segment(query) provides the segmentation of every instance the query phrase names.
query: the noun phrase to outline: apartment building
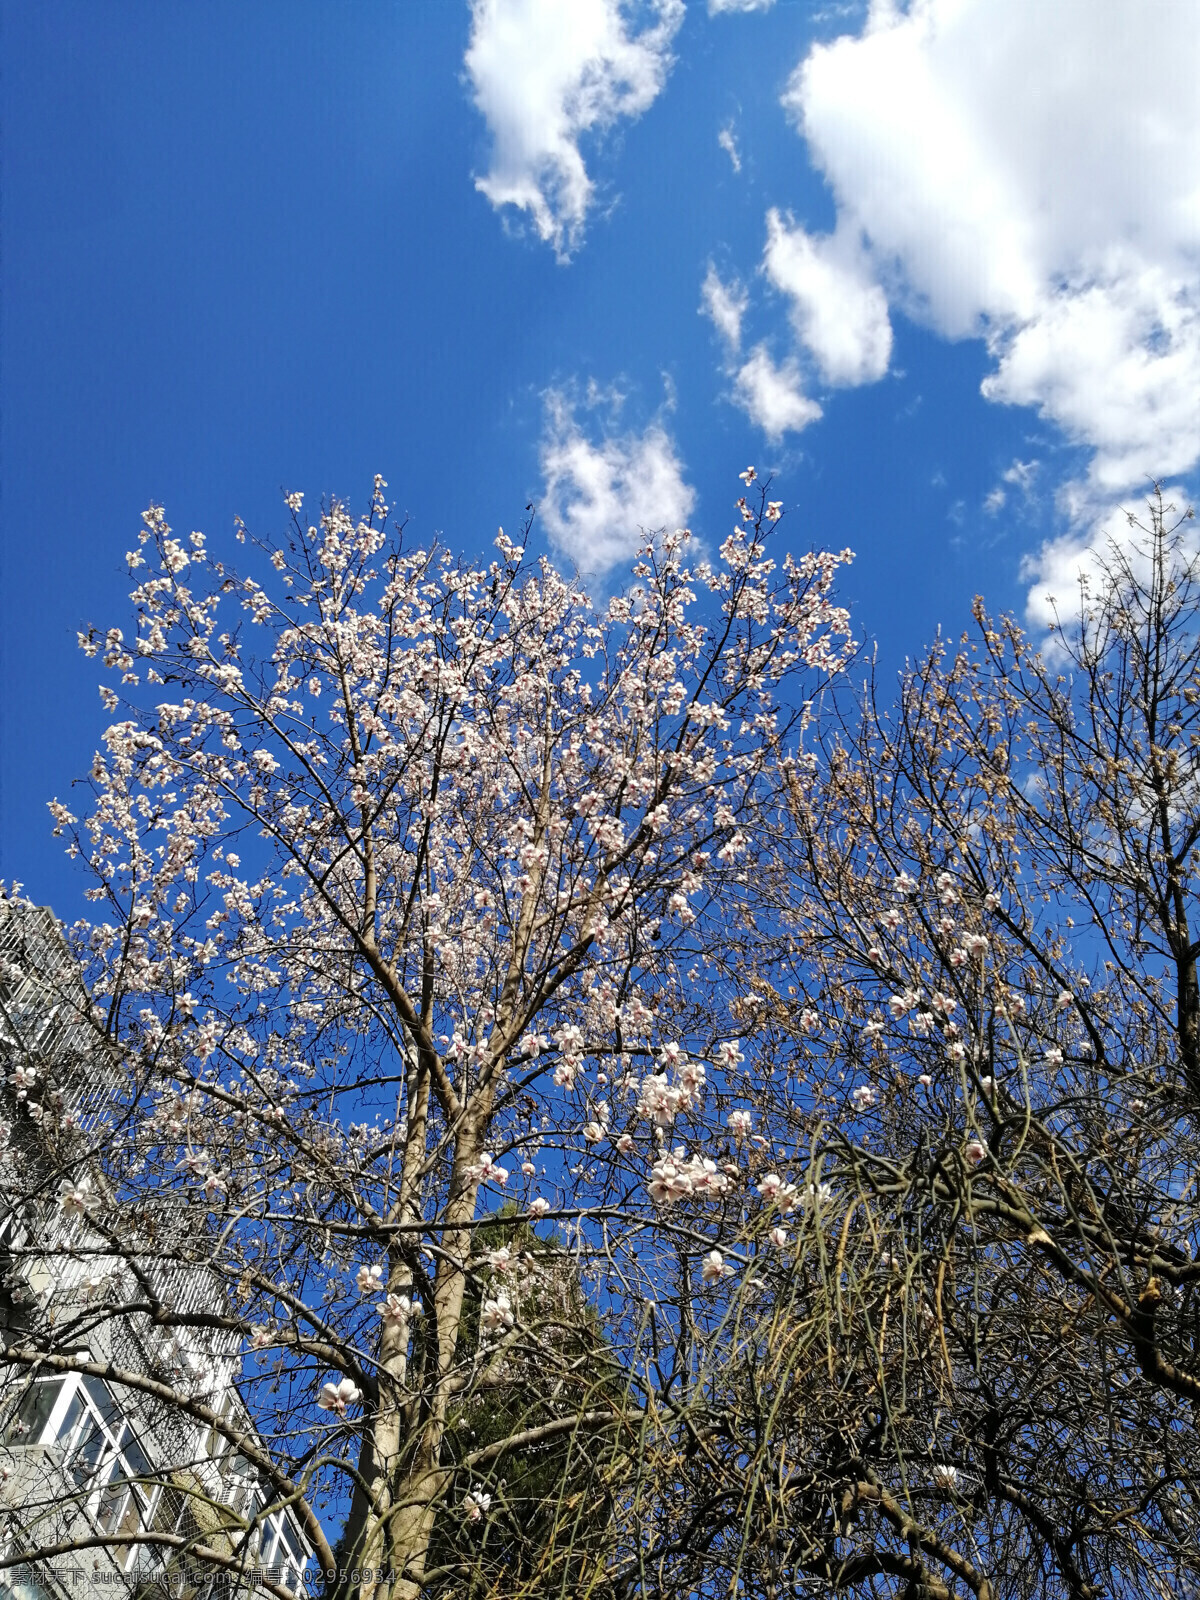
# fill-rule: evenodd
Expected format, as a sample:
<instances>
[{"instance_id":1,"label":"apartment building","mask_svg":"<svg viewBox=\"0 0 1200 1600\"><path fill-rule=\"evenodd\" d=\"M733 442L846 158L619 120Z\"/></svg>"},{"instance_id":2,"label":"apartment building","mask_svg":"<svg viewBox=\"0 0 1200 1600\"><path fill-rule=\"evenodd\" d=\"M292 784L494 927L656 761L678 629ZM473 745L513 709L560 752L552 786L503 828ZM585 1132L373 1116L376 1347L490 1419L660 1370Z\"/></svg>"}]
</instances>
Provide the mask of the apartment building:
<instances>
[{"instance_id":1,"label":"apartment building","mask_svg":"<svg viewBox=\"0 0 1200 1600\"><path fill-rule=\"evenodd\" d=\"M253 1467L224 1434L191 1418L173 1397L194 1395L228 1422L241 1440L254 1439L252 1419L238 1389L241 1339L223 1329L166 1329L130 1308L151 1295L177 1308L221 1307L225 1289L214 1273L175 1258L171 1240L196 1237L196 1214L165 1195L142 1225L122 1216L119 1234L108 1227L103 1193L77 1204L78 1166L63 1178L62 1138L98 1145L110 1127L118 1076L86 1025L82 982L52 912L18 901L0 900L0 1391L0 1561L0 1600L88 1600L117 1593L202 1600L285 1591L303 1600L311 1551L290 1508L274 1508Z\"/></svg>"}]
</instances>

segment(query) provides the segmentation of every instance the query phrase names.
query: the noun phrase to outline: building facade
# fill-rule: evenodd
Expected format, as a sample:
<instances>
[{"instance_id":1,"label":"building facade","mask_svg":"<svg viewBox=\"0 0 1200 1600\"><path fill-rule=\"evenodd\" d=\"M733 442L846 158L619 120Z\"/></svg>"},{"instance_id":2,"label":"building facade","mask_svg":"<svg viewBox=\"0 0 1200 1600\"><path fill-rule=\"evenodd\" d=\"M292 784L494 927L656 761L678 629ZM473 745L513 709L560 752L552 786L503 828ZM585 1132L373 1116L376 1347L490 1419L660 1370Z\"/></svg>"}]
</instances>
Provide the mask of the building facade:
<instances>
[{"instance_id":1,"label":"building facade","mask_svg":"<svg viewBox=\"0 0 1200 1600\"><path fill-rule=\"evenodd\" d=\"M312 1551L291 1508L274 1504L251 1463L229 1438L257 1442L252 1419L238 1388L242 1338L224 1329L156 1327L144 1303L212 1309L227 1305L223 1282L172 1248L172 1234L195 1241L198 1222L168 1199L143 1223L110 1225L99 1151L117 1116L119 1074L88 1025L88 1000L62 933L49 910L3 899L0 909L0 1479L0 1600L93 1600L100 1595L170 1595L175 1600L224 1600L245 1594L305 1596ZM217 1428L190 1416L179 1397L200 1399L224 1424Z\"/></svg>"}]
</instances>

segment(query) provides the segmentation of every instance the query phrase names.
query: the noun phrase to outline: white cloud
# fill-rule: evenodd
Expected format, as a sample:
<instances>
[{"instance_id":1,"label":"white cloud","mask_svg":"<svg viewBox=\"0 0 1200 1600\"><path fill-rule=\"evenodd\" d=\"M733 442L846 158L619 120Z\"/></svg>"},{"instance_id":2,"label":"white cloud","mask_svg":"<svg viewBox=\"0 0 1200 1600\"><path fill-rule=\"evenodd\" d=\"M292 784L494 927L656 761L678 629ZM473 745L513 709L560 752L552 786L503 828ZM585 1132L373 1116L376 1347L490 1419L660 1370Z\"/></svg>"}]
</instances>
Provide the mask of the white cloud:
<instances>
[{"instance_id":1,"label":"white cloud","mask_svg":"<svg viewBox=\"0 0 1200 1600\"><path fill-rule=\"evenodd\" d=\"M736 277L728 283L722 281L714 266L710 261L702 288L701 314L708 316L721 335L730 352L734 353L740 348L742 319L748 307L749 297L745 288Z\"/></svg>"},{"instance_id":2,"label":"white cloud","mask_svg":"<svg viewBox=\"0 0 1200 1600\"><path fill-rule=\"evenodd\" d=\"M989 515L996 515L1008 501L1008 490L1005 485L1018 489L1027 501L1031 496L1040 465L1036 458L1025 462L1016 457L1012 463L1001 475L1001 482L994 486L983 502L983 510Z\"/></svg>"},{"instance_id":3,"label":"white cloud","mask_svg":"<svg viewBox=\"0 0 1200 1600\"><path fill-rule=\"evenodd\" d=\"M718 136L718 145L727 153L735 174L740 173L742 165L732 124L727 124L720 129Z\"/></svg>"},{"instance_id":4,"label":"white cloud","mask_svg":"<svg viewBox=\"0 0 1200 1600\"><path fill-rule=\"evenodd\" d=\"M1025 617L1032 628L1045 628L1058 619L1066 620L1079 612L1081 579L1090 583L1095 591L1102 561L1107 559L1114 543L1143 579L1149 576L1149 565L1144 545L1144 534L1130 526L1132 518L1146 528L1149 520L1146 505L1135 500L1128 504L1077 504L1068 508L1073 530L1048 542L1022 563L1021 578L1030 583ZM1171 523L1190 504L1187 494L1177 486L1163 488L1165 506L1176 508ZM1199 538L1190 523L1180 547L1184 558L1195 558Z\"/></svg>"},{"instance_id":5,"label":"white cloud","mask_svg":"<svg viewBox=\"0 0 1200 1600\"><path fill-rule=\"evenodd\" d=\"M553 545L571 561L584 578L598 578L630 559L649 533L686 526L695 504L695 491L685 481L673 441L660 422L654 422L642 433L605 433L594 443L578 422L575 407L561 390L546 393L546 424L539 455L546 486L540 512ZM589 394L589 409L596 410L595 389Z\"/></svg>"},{"instance_id":6,"label":"white cloud","mask_svg":"<svg viewBox=\"0 0 1200 1600\"><path fill-rule=\"evenodd\" d=\"M774 0L708 0L708 11L710 16L726 13L747 13L757 11L766 11L774 4Z\"/></svg>"},{"instance_id":7,"label":"white cloud","mask_svg":"<svg viewBox=\"0 0 1200 1600\"><path fill-rule=\"evenodd\" d=\"M836 235L863 236L894 301L948 338L984 338L996 364L983 389L991 400L1031 406L1091 452L1086 499L1093 504L1143 479L1189 471L1200 457L1200 95L1200 29L1191 3L1130 6L1126 0L1089 0L1085 6L1014 4L1009 0L874 0L864 31L815 47L793 75L785 98L839 204Z\"/></svg>"},{"instance_id":8,"label":"white cloud","mask_svg":"<svg viewBox=\"0 0 1200 1600\"><path fill-rule=\"evenodd\" d=\"M564 261L578 244L595 189L580 150L581 135L646 111L661 90L671 65L670 45L685 13L682 0L543 0L473 0L471 35L465 61L476 104L492 130L493 152L489 172L475 184L497 209L510 205L529 212L540 235ZM640 17L647 22L640 32L632 32L630 24Z\"/></svg>"},{"instance_id":9,"label":"white cloud","mask_svg":"<svg viewBox=\"0 0 1200 1600\"><path fill-rule=\"evenodd\" d=\"M823 415L821 406L804 394L802 376L794 359L789 359L781 366L776 366L764 344L760 343L752 350L748 359L737 372L735 380L735 399L756 425L760 426L771 441L778 441L787 432L798 432Z\"/></svg>"},{"instance_id":10,"label":"white cloud","mask_svg":"<svg viewBox=\"0 0 1200 1600\"><path fill-rule=\"evenodd\" d=\"M791 316L796 335L814 357L823 376L831 383L852 385L876 381L886 373L893 343L886 296L876 281L853 230L841 228L831 235L815 237L782 216L774 207L767 214L768 235L763 266L771 282L792 300Z\"/></svg>"}]
</instances>

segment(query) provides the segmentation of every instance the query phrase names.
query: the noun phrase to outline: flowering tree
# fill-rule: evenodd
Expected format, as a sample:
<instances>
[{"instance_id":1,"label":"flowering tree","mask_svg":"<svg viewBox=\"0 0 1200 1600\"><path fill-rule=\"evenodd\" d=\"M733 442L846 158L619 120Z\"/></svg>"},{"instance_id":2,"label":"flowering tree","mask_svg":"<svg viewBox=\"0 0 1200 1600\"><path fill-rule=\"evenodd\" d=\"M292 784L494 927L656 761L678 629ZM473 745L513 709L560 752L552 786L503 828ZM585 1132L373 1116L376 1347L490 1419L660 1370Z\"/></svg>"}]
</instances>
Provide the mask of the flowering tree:
<instances>
[{"instance_id":1,"label":"flowering tree","mask_svg":"<svg viewBox=\"0 0 1200 1600\"><path fill-rule=\"evenodd\" d=\"M774 1211L780 1255L712 1306L704 1400L694 1422L724 1418L676 1473L669 1538L676 1581L757 1594L871 1592L889 1581L910 1595L1096 1596L1193 1593L1200 1574L1200 1352L1200 1102L1198 1098L1195 876L1200 857L1200 569L1184 520L1155 498L1147 522L1095 564L1070 612L1039 652L1012 620L994 622L979 603L974 632L940 642L905 676L894 708L865 696L829 709L810 741L817 782L793 759L779 773L788 815L758 860L751 927L730 985L758 1003L740 1006L762 1089L756 1124L771 1144L749 1176Z\"/></svg>"},{"instance_id":2,"label":"flowering tree","mask_svg":"<svg viewBox=\"0 0 1200 1600\"><path fill-rule=\"evenodd\" d=\"M26 1084L21 1113L55 1123L60 1214L79 1218L61 1251L102 1260L111 1278L71 1317L31 1324L7 1360L24 1371L92 1369L87 1331L108 1316L183 1342L211 1334L239 1345L253 1434L212 1400L213 1373L161 1374L155 1394L255 1473L263 1491L242 1521L189 1543L216 1565L238 1565L272 1507L291 1505L323 1567L334 1567L321 1509L350 1507L340 1552L360 1594L407 1597L465 1574L468 1554L426 1565L438 1514L480 1542L500 1517L510 1537L522 1519L504 1500L505 1456L565 1439L599 1478L675 1413L651 1393L689 1363L694 1328L686 1315L652 1309L673 1282L720 1283L751 1199L747 1112L717 1132L742 1059L719 967L773 798L771 778L807 717L790 685L827 679L851 647L830 587L846 552L775 563L768 549L778 503L740 500L738 525L709 564L681 532L646 546L627 591L600 608L501 532L493 564L475 568L389 533L381 479L361 520L334 502L310 525L293 494L291 531L244 577L151 509L134 552L136 625L82 637L111 674L101 692L112 721L93 766L87 815L55 802L54 820L94 876L95 921L72 930L114 1076L107 1117L74 1129L43 1079ZM457 1420L534 1363L541 1377L537 1415L473 1450ZM525 1224L553 1218L572 1252L472 1251L472 1238L504 1199ZM555 1271L593 1292L611 1362L565 1336ZM200 1304L164 1289L164 1270L202 1269L224 1287ZM659 1376L629 1355L642 1337L655 1341ZM137 1374L108 1365L109 1381L136 1388Z\"/></svg>"}]
</instances>

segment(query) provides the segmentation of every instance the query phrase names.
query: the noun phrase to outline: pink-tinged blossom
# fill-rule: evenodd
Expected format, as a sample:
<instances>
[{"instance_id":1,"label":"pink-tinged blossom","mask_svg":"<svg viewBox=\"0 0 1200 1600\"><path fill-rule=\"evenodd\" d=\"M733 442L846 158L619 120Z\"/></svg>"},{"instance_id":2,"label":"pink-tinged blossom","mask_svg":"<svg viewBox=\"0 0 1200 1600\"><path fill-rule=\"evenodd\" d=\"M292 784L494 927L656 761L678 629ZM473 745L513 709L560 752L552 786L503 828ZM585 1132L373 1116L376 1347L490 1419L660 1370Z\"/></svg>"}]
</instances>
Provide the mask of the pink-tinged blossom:
<instances>
[{"instance_id":1,"label":"pink-tinged blossom","mask_svg":"<svg viewBox=\"0 0 1200 1600\"><path fill-rule=\"evenodd\" d=\"M1052 1072L1056 1072L1062 1067L1064 1058L1063 1052L1060 1047L1053 1046L1046 1049L1044 1056L1044 1063Z\"/></svg>"},{"instance_id":2,"label":"pink-tinged blossom","mask_svg":"<svg viewBox=\"0 0 1200 1600\"><path fill-rule=\"evenodd\" d=\"M917 1082L924 1087L930 1087L933 1081L931 1075L927 1073L920 1073L917 1078Z\"/></svg>"},{"instance_id":3,"label":"pink-tinged blossom","mask_svg":"<svg viewBox=\"0 0 1200 1600\"><path fill-rule=\"evenodd\" d=\"M987 956L990 947L988 937L982 934L967 934L963 940L963 947L969 957L981 960Z\"/></svg>"},{"instance_id":4,"label":"pink-tinged blossom","mask_svg":"<svg viewBox=\"0 0 1200 1600\"><path fill-rule=\"evenodd\" d=\"M896 876L893 887L894 893L899 897L903 898L912 895L916 890L918 886L917 880L906 871L902 870Z\"/></svg>"},{"instance_id":5,"label":"pink-tinged blossom","mask_svg":"<svg viewBox=\"0 0 1200 1600\"><path fill-rule=\"evenodd\" d=\"M736 1139L741 1139L750 1133L752 1125L752 1113L747 1110L735 1110L730 1112L727 1118L727 1124Z\"/></svg>"},{"instance_id":6,"label":"pink-tinged blossom","mask_svg":"<svg viewBox=\"0 0 1200 1600\"><path fill-rule=\"evenodd\" d=\"M487 1491L476 1488L463 1495L462 1510L464 1520L471 1525L479 1524L489 1511L492 1501L492 1496Z\"/></svg>"},{"instance_id":7,"label":"pink-tinged blossom","mask_svg":"<svg viewBox=\"0 0 1200 1600\"><path fill-rule=\"evenodd\" d=\"M377 1293L383 1288L385 1273L384 1267L380 1264L374 1264L369 1266L365 1265L359 1267L356 1274L356 1284L359 1294L365 1296Z\"/></svg>"},{"instance_id":8,"label":"pink-tinged blossom","mask_svg":"<svg viewBox=\"0 0 1200 1600\"><path fill-rule=\"evenodd\" d=\"M493 1335L504 1333L514 1327L514 1315L508 1294L501 1289L495 1296L484 1299L480 1315L480 1326L483 1333Z\"/></svg>"},{"instance_id":9,"label":"pink-tinged blossom","mask_svg":"<svg viewBox=\"0 0 1200 1600\"><path fill-rule=\"evenodd\" d=\"M748 488L755 482L757 478L756 468L750 466L738 475Z\"/></svg>"},{"instance_id":10,"label":"pink-tinged blossom","mask_svg":"<svg viewBox=\"0 0 1200 1600\"><path fill-rule=\"evenodd\" d=\"M530 1216L541 1219L548 1215L552 1209L551 1204L545 1197L537 1196L529 1204L528 1210Z\"/></svg>"},{"instance_id":11,"label":"pink-tinged blossom","mask_svg":"<svg viewBox=\"0 0 1200 1600\"><path fill-rule=\"evenodd\" d=\"M1064 1010L1072 1006L1075 1002L1075 995L1070 989L1062 989L1058 995L1055 1004L1056 1010Z\"/></svg>"},{"instance_id":12,"label":"pink-tinged blossom","mask_svg":"<svg viewBox=\"0 0 1200 1600\"><path fill-rule=\"evenodd\" d=\"M501 1186L505 1184L509 1175L508 1169L497 1163L489 1153L484 1151L478 1162L467 1168L467 1176L472 1183L491 1182Z\"/></svg>"},{"instance_id":13,"label":"pink-tinged blossom","mask_svg":"<svg viewBox=\"0 0 1200 1600\"><path fill-rule=\"evenodd\" d=\"M703 1259L701 1271L702 1281L708 1283L716 1281L727 1275L732 1270L725 1262L722 1252L717 1249L712 1249Z\"/></svg>"},{"instance_id":14,"label":"pink-tinged blossom","mask_svg":"<svg viewBox=\"0 0 1200 1600\"><path fill-rule=\"evenodd\" d=\"M978 1166L986 1157L988 1153L985 1145L979 1139L971 1139L964 1148L964 1156L969 1165Z\"/></svg>"},{"instance_id":15,"label":"pink-tinged blossom","mask_svg":"<svg viewBox=\"0 0 1200 1600\"><path fill-rule=\"evenodd\" d=\"M351 1378L343 1376L340 1380L324 1382L316 1403L320 1409L330 1411L340 1417L345 1416L347 1409L361 1399L361 1391Z\"/></svg>"},{"instance_id":16,"label":"pink-tinged blossom","mask_svg":"<svg viewBox=\"0 0 1200 1600\"><path fill-rule=\"evenodd\" d=\"M408 1296L389 1293L383 1301L376 1304L375 1310L385 1324L399 1326L407 1324L412 1314L412 1303Z\"/></svg>"},{"instance_id":17,"label":"pink-tinged blossom","mask_svg":"<svg viewBox=\"0 0 1200 1600\"><path fill-rule=\"evenodd\" d=\"M785 1247L789 1239L789 1234L784 1227L777 1225L770 1229L767 1236L770 1243L773 1247L780 1249Z\"/></svg>"},{"instance_id":18,"label":"pink-tinged blossom","mask_svg":"<svg viewBox=\"0 0 1200 1600\"><path fill-rule=\"evenodd\" d=\"M58 1202L63 1214L69 1216L81 1216L86 1214L92 1206L94 1199L90 1177L85 1174L75 1180L63 1180L59 1187Z\"/></svg>"},{"instance_id":19,"label":"pink-tinged blossom","mask_svg":"<svg viewBox=\"0 0 1200 1600\"><path fill-rule=\"evenodd\" d=\"M800 1014L799 1022L803 1032L810 1035L816 1032L820 1020L817 1012L809 1007L805 1007Z\"/></svg>"},{"instance_id":20,"label":"pink-tinged blossom","mask_svg":"<svg viewBox=\"0 0 1200 1600\"><path fill-rule=\"evenodd\" d=\"M870 1108L877 1103L878 1095L876 1088L871 1085L859 1085L851 1093L851 1100L856 1109L860 1111Z\"/></svg>"},{"instance_id":21,"label":"pink-tinged blossom","mask_svg":"<svg viewBox=\"0 0 1200 1600\"><path fill-rule=\"evenodd\" d=\"M936 886L940 903L947 906L956 903L958 896L957 887L953 875L948 872L943 872L936 878Z\"/></svg>"},{"instance_id":22,"label":"pink-tinged blossom","mask_svg":"<svg viewBox=\"0 0 1200 1600\"><path fill-rule=\"evenodd\" d=\"M625 1132L619 1136L615 1142L615 1146L618 1151L623 1154L627 1154L633 1150L634 1146L634 1140L632 1134Z\"/></svg>"},{"instance_id":23,"label":"pink-tinged blossom","mask_svg":"<svg viewBox=\"0 0 1200 1600\"><path fill-rule=\"evenodd\" d=\"M767 503L766 512L767 519L771 521L776 521L782 516L783 508L783 503L779 501L772 501Z\"/></svg>"},{"instance_id":24,"label":"pink-tinged blossom","mask_svg":"<svg viewBox=\"0 0 1200 1600\"><path fill-rule=\"evenodd\" d=\"M657 1205L668 1206L688 1198L707 1200L722 1198L729 1191L731 1184L729 1175L721 1170L713 1160L696 1156L688 1158L680 1148L659 1159L652 1168L647 1188L651 1198Z\"/></svg>"}]
</instances>

